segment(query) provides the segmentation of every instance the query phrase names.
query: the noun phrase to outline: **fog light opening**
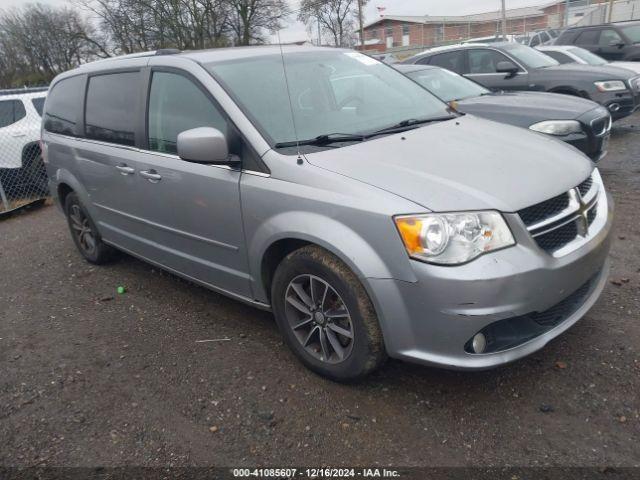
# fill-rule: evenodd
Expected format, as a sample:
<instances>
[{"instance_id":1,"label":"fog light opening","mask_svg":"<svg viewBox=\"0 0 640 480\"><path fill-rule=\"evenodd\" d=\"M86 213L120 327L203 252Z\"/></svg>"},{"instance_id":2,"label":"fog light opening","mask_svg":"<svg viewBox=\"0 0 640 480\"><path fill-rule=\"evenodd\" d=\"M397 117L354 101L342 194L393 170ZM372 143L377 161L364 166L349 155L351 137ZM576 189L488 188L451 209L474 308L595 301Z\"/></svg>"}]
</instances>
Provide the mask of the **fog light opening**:
<instances>
[{"instance_id":1,"label":"fog light opening","mask_svg":"<svg viewBox=\"0 0 640 480\"><path fill-rule=\"evenodd\" d=\"M477 354L482 353L485 351L487 344L486 338L484 334L482 333L478 333L473 337L472 342L472 346L473 352Z\"/></svg>"},{"instance_id":2,"label":"fog light opening","mask_svg":"<svg viewBox=\"0 0 640 480\"><path fill-rule=\"evenodd\" d=\"M612 112L616 112L620 109L620 105L618 103L614 103L609 105L609 110Z\"/></svg>"}]
</instances>

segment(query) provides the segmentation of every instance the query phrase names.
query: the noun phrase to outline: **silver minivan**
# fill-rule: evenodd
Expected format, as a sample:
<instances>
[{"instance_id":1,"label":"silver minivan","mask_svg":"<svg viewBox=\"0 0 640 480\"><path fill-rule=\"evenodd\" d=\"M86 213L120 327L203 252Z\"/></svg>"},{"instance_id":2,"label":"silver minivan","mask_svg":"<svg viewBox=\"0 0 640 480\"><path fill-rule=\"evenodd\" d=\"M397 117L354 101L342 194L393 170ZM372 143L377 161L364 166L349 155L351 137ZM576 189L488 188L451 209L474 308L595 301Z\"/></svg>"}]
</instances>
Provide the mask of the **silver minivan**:
<instances>
[{"instance_id":1,"label":"silver minivan","mask_svg":"<svg viewBox=\"0 0 640 480\"><path fill-rule=\"evenodd\" d=\"M396 70L360 53L338 49L266 46L191 52L160 51L99 61L62 74L53 81L45 107L42 136L51 189L67 217L72 237L81 254L92 263L104 263L118 249L228 296L273 312L286 343L307 367L334 380L346 381L364 377L389 357L454 369L484 369L510 362L538 350L581 318L598 298L606 282L613 207L595 165L579 151L555 139L456 112Z\"/></svg>"}]
</instances>

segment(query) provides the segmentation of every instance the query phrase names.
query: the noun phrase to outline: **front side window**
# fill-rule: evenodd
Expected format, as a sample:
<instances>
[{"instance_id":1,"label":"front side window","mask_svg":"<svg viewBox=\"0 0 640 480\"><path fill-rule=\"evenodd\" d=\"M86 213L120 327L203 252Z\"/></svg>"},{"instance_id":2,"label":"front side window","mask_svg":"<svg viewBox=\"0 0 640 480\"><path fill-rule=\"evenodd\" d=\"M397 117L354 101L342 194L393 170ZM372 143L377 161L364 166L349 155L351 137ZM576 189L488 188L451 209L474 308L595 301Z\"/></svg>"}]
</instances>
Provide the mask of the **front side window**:
<instances>
[{"instance_id":1,"label":"front side window","mask_svg":"<svg viewBox=\"0 0 640 480\"><path fill-rule=\"evenodd\" d=\"M519 62L525 66L533 69L542 68L553 66L557 66L558 62L541 52L530 47L513 43L500 47Z\"/></svg>"},{"instance_id":2,"label":"front side window","mask_svg":"<svg viewBox=\"0 0 640 480\"><path fill-rule=\"evenodd\" d=\"M486 49L474 49L468 51L469 67L469 74L478 74L497 73L497 66L499 62L510 61L508 57L497 51Z\"/></svg>"},{"instance_id":3,"label":"front side window","mask_svg":"<svg viewBox=\"0 0 640 480\"><path fill-rule=\"evenodd\" d=\"M210 63L205 66L230 94L245 113L272 144L310 139L331 133L362 134L391 126L408 119L437 118L450 115L445 104L411 80L392 68L374 59L356 52L337 50L314 51L312 55L304 52L288 52L282 56L278 54L254 56Z\"/></svg>"},{"instance_id":4,"label":"front side window","mask_svg":"<svg viewBox=\"0 0 640 480\"><path fill-rule=\"evenodd\" d=\"M533 47L538 46L541 42L541 38L539 34L536 34L532 39L530 43L530 46Z\"/></svg>"},{"instance_id":5,"label":"front side window","mask_svg":"<svg viewBox=\"0 0 640 480\"><path fill-rule=\"evenodd\" d=\"M64 79L55 84L48 95L48 99L44 113L44 129L50 132L67 135L75 135L76 126L78 113L80 109L84 87L84 78L81 76L75 76L70 78Z\"/></svg>"},{"instance_id":6,"label":"front side window","mask_svg":"<svg viewBox=\"0 0 640 480\"><path fill-rule=\"evenodd\" d=\"M620 30L624 33L631 42L632 43L640 43L640 24L631 24L633 25L619 26Z\"/></svg>"},{"instance_id":7,"label":"front side window","mask_svg":"<svg viewBox=\"0 0 640 480\"><path fill-rule=\"evenodd\" d=\"M34 108L41 117L42 117L45 99L45 97L37 97L31 99L32 104Z\"/></svg>"},{"instance_id":8,"label":"front side window","mask_svg":"<svg viewBox=\"0 0 640 480\"><path fill-rule=\"evenodd\" d=\"M178 134L187 130L200 127L212 127L220 130L223 134L227 134L227 122L217 108L198 86L185 76L176 73L164 72L153 72L149 97L148 118L148 140L150 149L159 152L177 154L177 138Z\"/></svg>"},{"instance_id":9,"label":"front side window","mask_svg":"<svg viewBox=\"0 0 640 480\"><path fill-rule=\"evenodd\" d=\"M428 69L408 73L407 75L423 86L442 100L447 102L489 94L488 90L474 82L447 70L438 68Z\"/></svg>"},{"instance_id":10,"label":"front side window","mask_svg":"<svg viewBox=\"0 0 640 480\"><path fill-rule=\"evenodd\" d=\"M624 42L619 34L615 30L611 29L605 29L600 32L599 46L604 47L608 47L614 45L619 44Z\"/></svg>"},{"instance_id":11,"label":"front side window","mask_svg":"<svg viewBox=\"0 0 640 480\"><path fill-rule=\"evenodd\" d=\"M121 73L106 74L90 77L87 92L85 118L85 132L87 138L118 144L131 146L135 145L135 136L136 114L139 96L139 72L125 72Z\"/></svg>"},{"instance_id":12,"label":"front side window","mask_svg":"<svg viewBox=\"0 0 640 480\"><path fill-rule=\"evenodd\" d=\"M0 102L0 128L6 127L11 125L19 121L26 116L26 112L23 103L19 100L4 100Z\"/></svg>"},{"instance_id":13,"label":"front side window","mask_svg":"<svg viewBox=\"0 0 640 480\"><path fill-rule=\"evenodd\" d=\"M432 65L438 66L459 74L464 73L464 51L455 51L446 53L438 54L431 57L427 57L425 63Z\"/></svg>"}]
</instances>

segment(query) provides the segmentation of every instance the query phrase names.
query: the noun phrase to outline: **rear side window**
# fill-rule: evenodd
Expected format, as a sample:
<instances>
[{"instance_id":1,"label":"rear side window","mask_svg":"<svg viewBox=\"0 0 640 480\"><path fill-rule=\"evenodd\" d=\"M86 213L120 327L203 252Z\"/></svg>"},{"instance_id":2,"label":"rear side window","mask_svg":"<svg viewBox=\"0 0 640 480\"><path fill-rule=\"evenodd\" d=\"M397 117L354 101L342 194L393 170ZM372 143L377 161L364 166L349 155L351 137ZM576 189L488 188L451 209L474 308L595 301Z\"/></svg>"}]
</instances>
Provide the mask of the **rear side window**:
<instances>
[{"instance_id":1,"label":"rear side window","mask_svg":"<svg viewBox=\"0 0 640 480\"><path fill-rule=\"evenodd\" d=\"M544 54L549 56L557 61L561 64L573 63L575 61L567 55L561 52L557 51L543 51Z\"/></svg>"},{"instance_id":2,"label":"rear side window","mask_svg":"<svg viewBox=\"0 0 640 480\"><path fill-rule=\"evenodd\" d=\"M87 92L85 118L85 134L87 138L118 144L131 146L135 145L135 136L136 114L139 95L139 72L125 72L123 73L106 74L90 77Z\"/></svg>"},{"instance_id":3,"label":"rear side window","mask_svg":"<svg viewBox=\"0 0 640 480\"><path fill-rule=\"evenodd\" d=\"M33 98L31 101L33 106L39 115L42 117L44 104L45 100L45 97L36 97L38 98Z\"/></svg>"},{"instance_id":4,"label":"rear side window","mask_svg":"<svg viewBox=\"0 0 640 480\"><path fill-rule=\"evenodd\" d=\"M5 100L0 102L0 128L6 127L11 125L17 122L26 116L26 112L23 103L19 100Z\"/></svg>"},{"instance_id":5,"label":"rear side window","mask_svg":"<svg viewBox=\"0 0 640 480\"><path fill-rule=\"evenodd\" d=\"M75 128L79 109L82 102L84 79L82 76L77 76L62 80L55 85L48 96L47 107L44 113L44 127L48 132L70 135L76 135Z\"/></svg>"},{"instance_id":6,"label":"rear side window","mask_svg":"<svg viewBox=\"0 0 640 480\"><path fill-rule=\"evenodd\" d=\"M599 30L585 30L578 35L574 43L578 45L596 45L598 42L599 34Z\"/></svg>"},{"instance_id":7,"label":"rear side window","mask_svg":"<svg viewBox=\"0 0 640 480\"><path fill-rule=\"evenodd\" d=\"M427 62L431 65L435 65L460 74L464 73L464 52L460 51L444 53L428 57L431 61ZM427 63L425 62L419 62L422 63Z\"/></svg>"},{"instance_id":8,"label":"rear side window","mask_svg":"<svg viewBox=\"0 0 640 480\"><path fill-rule=\"evenodd\" d=\"M177 137L179 133L191 129L201 127L214 127L226 135L227 131L227 123L220 111L197 85L188 78L180 74L164 72L153 72L149 98L148 121L148 133L149 149L160 152L177 154Z\"/></svg>"}]
</instances>

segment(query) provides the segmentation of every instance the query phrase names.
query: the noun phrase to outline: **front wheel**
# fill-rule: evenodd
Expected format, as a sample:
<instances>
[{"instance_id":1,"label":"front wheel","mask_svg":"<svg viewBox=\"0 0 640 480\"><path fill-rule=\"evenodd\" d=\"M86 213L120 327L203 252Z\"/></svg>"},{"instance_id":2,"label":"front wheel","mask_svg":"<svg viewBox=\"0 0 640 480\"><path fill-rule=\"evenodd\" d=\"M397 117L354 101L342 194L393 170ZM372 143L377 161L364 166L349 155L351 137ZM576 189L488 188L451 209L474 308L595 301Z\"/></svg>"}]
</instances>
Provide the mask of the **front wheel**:
<instances>
[{"instance_id":1,"label":"front wheel","mask_svg":"<svg viewBox=\"0 0 640 480\"><path fill-rule=\"evenodd\" d=\"M279 265L274 276L272 287L272 304L277 323L288 345L300 360L313 371L336 381L352 381L362 378L380 366L386 358L382 334L373 306L364 288L356 276L345 264L332 254L317 246L308 246L292 252Z\"/></svg>"}]
</instances>

